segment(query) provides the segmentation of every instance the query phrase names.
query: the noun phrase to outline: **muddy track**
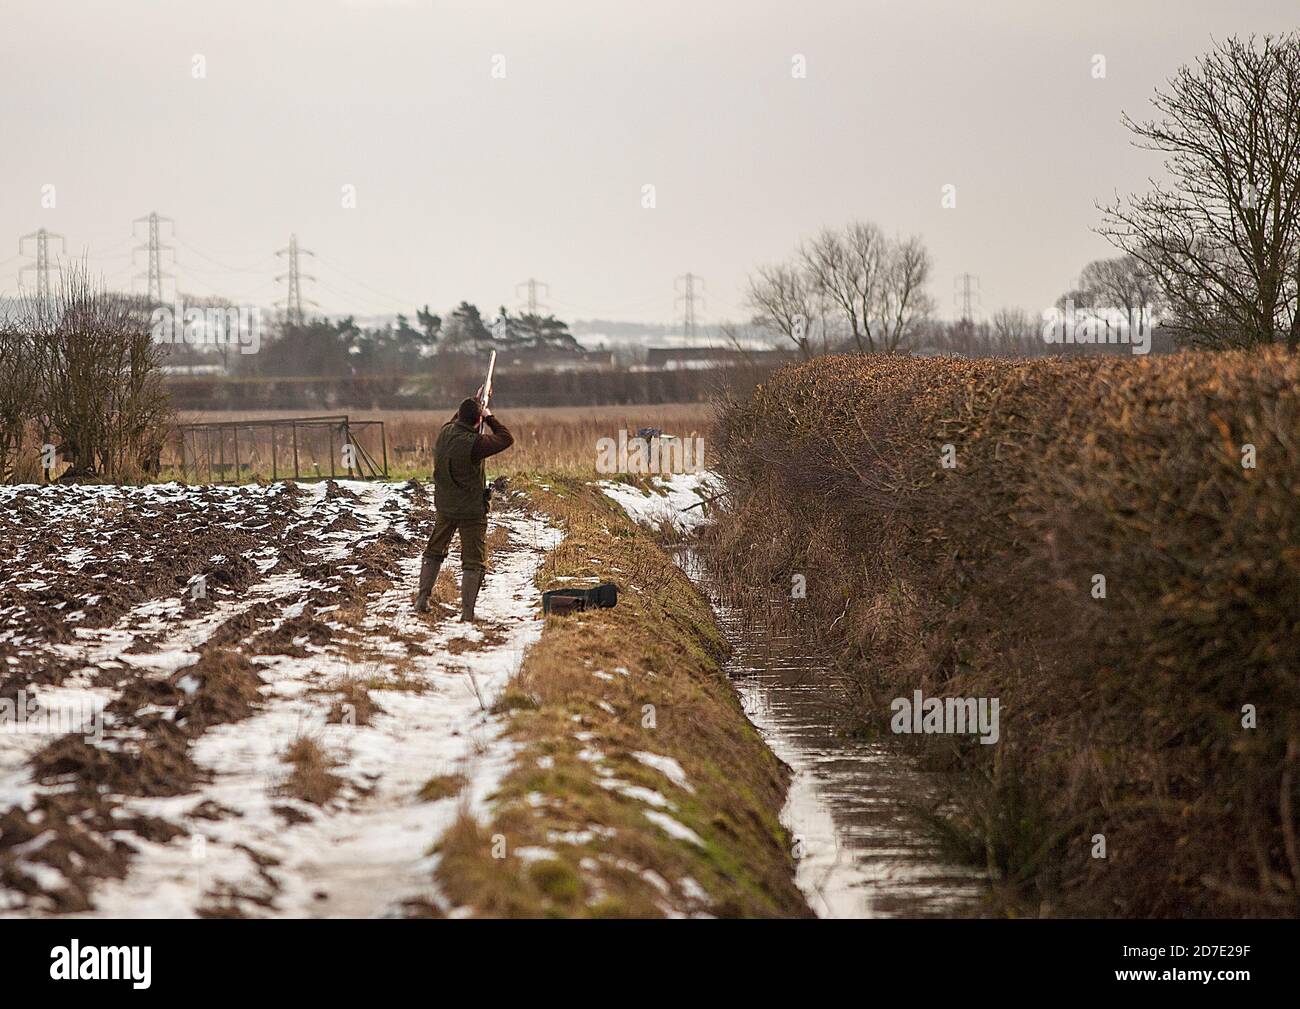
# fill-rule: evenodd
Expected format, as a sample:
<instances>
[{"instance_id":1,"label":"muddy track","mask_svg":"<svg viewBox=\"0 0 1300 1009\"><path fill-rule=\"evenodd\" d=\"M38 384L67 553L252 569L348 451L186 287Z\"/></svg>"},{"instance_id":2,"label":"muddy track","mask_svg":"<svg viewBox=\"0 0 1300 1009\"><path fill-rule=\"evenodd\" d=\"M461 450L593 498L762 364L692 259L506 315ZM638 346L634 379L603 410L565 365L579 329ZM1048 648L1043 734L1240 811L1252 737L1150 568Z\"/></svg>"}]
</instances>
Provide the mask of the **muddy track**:
<instances>
[{"instance_id":1,"label":"muddy track","mask_svg":"<svg viewBox=\"0 0 1300 1009\"><path fill-rule=\"evenodd\" d=\"M423 486L330 483L310 488L19 488L0 499L0 552L15 560L0 566L0 695L24 710L32 731L0 733L0 907L12 913L81 913L178 915L393 914L410 902L436 905L425 853L462 803L481 803L509 756L484 708L539 631L531 576L555 533L520 509L494 514L492 568L479 605L484 624L468 628L446 614L415 618L407 604L423 538L433 518ZM95 711L102 733L50 731L69 711ZM462 793L425 801L420 787L440 775L465 782Z\"/></svg>"}]
</instances>

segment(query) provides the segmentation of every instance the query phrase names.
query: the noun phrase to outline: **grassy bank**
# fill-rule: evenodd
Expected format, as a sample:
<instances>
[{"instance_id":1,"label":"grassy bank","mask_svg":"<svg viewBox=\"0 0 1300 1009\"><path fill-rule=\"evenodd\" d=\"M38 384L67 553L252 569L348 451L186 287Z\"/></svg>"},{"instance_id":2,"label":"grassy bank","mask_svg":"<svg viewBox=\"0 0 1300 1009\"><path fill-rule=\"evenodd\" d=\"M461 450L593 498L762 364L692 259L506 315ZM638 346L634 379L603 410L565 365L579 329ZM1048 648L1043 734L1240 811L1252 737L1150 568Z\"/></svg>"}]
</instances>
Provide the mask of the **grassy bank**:
<instances>
[{"instance_id":1,"label":"grassy bank","mask_svg":"<svg viewBox=\"0 0 1300 1009\"><path fill-rule=\"evenodd\" d=\"M786 369L744 402L732 404L715 441L730 493L712 552L734 592L786 602L778 610L836 656L847 686L844 700L859 731L890 734L891 698L912 696L1000 698L1000 740L985 746L969 735L899 736L954 773L954 791L932 822L950 847L1003 879L1004 908L1014 913L1129 915L1292 915L1300 911L1300 676L1300 393L1300 363L1284 354L1233 354L1144 359L997 361L891 358L828 358ZM807 598L788 598L795 575L806 578Z\"/></svg>"},{"instance_id":2,"label":"grassy bank","mask_svg":"<svg viewBox=\"0 0 1300 1009\"><path fill-rule=\"evenodd\" d=\"M620 591L618 607L550 620L497 708L508 716L508 734L521 748L492 805L490 823L463 816L439 844L438 884L455 905L481 916L794 916L810 914L795 884L791 841L778 819L787 784L786 772L748 721L719 664L727 651L706 600L645 530L636 527L598 490L577 477L515 477L512 487L561 526L566 537L547 559L536 580L543 589L589 580L614 580Z\"/></svg>"}]
</instances>

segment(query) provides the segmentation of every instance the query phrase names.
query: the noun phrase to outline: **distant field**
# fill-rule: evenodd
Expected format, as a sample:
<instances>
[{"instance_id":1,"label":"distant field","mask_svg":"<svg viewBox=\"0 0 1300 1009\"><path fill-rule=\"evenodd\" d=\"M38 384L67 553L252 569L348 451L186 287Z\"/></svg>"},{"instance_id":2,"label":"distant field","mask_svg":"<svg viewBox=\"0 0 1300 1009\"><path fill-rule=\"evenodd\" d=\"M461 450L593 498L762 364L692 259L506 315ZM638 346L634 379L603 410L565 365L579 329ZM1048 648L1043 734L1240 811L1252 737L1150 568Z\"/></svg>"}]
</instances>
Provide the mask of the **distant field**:
<instances>
[{"instance_id":1,"label":"distant field","mask_svg":"<svg viewBox=\"0 0 1300 1009\"><path fill-rule=\"evenodd\" d=\"M530 408L502 411L501 418L517 439L514 447L488 465L493 474L542 469L575 473L595 473L596 445L601 437L617 437L618 431L649 427L680 436L692 435L705 438L705 462L709 460L709 437L713 424L713 410L707 403L680 404ZM385 422L390 474L396 477L427 474L432 466L432 446L441 425L449 418L454 407L441 410L346 411L351 421L376 420ZM202 411L177 414L181 423L200 423L288 419L340 411ZM366 448L373 454L380 452L374 438L366 440Z\"/></svg>"}]
</instances>

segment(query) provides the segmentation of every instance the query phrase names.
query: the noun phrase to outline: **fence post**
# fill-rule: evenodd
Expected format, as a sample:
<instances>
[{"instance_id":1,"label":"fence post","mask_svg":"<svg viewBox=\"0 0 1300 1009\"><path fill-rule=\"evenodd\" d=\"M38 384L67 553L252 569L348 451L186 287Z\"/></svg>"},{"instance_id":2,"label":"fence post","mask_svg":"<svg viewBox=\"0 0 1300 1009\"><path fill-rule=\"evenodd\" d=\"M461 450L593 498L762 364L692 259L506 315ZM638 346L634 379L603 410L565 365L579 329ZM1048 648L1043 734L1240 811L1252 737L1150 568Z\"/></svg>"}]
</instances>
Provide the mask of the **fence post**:
<instances>
[{"instance_id":1,"label":"fence post","mask_svg":"<svg viewBox=\"0 0 1300 1009\"><path fill-rule=\"evenodd\" d=\"M300 479L297 427L296 421L292 425L292 436L294 464L294 475L296 481Z\"/></svg>"},{"instance_id":2,"label":"fence post","mask_svg":"<svg viewBox=\"0 0 1300 1009\"><path fill-rule=\"evenodd\" d=\"M389 478L387 449L386 444L386 430L383 422L380 421L381 443L383 458L383 471L385 479Z\"/></svg>"},{"instance_id":3,"label":"fence post","mask_svg":"<svg viewBox=\"0 0 1300 1009\"><path fill-rule=\"evenodd\" d=\"M238 433L238 426L232 427L233 437L234 460L235 472L235 484L237 485L241 482L242 476L240 464L240 459Z\"/></svg>"},{"instance_id":4,"label":"fence post","mask_svg":"<svg viewBox=\"0 0 1300 1009\"><path fill-rule=\"evenodd\" d=\"M278 478L277 449L277 436L278 426L272 425L270 430L271 432L271 448L273 473L272 477L274 483Z\"/></svg>"}]
</instances>

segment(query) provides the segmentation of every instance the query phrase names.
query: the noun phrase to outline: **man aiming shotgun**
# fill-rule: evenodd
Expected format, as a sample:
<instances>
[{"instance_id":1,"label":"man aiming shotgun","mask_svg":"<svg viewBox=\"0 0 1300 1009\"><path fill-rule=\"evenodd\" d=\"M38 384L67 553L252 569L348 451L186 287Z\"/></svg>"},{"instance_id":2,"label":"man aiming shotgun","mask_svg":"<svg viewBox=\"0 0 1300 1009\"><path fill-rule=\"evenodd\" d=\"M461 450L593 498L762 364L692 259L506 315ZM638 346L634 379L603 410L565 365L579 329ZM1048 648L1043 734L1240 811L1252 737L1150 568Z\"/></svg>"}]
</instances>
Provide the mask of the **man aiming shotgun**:
<instances>
[{"instance_id":1,"label":"man aiming shotgun","mask_svg":"<svg viewBox=\"0 0 1300 1009\"><path fill-rule=\"evenodd\" d=\"M473 621L476 599L484 577L488 502L489 492L486 481L484 461L513 445L513 436L488 407L495 356L494 351L487 381L476 397L464 399L455 416L442 427L435 445L434 496L436 515L434 529L424 550L418 589L414 602L415 612L426 613L429 609L429 596L454 534L459 530L462 561L462 621Z\"/></svg>"}]
</instances>

